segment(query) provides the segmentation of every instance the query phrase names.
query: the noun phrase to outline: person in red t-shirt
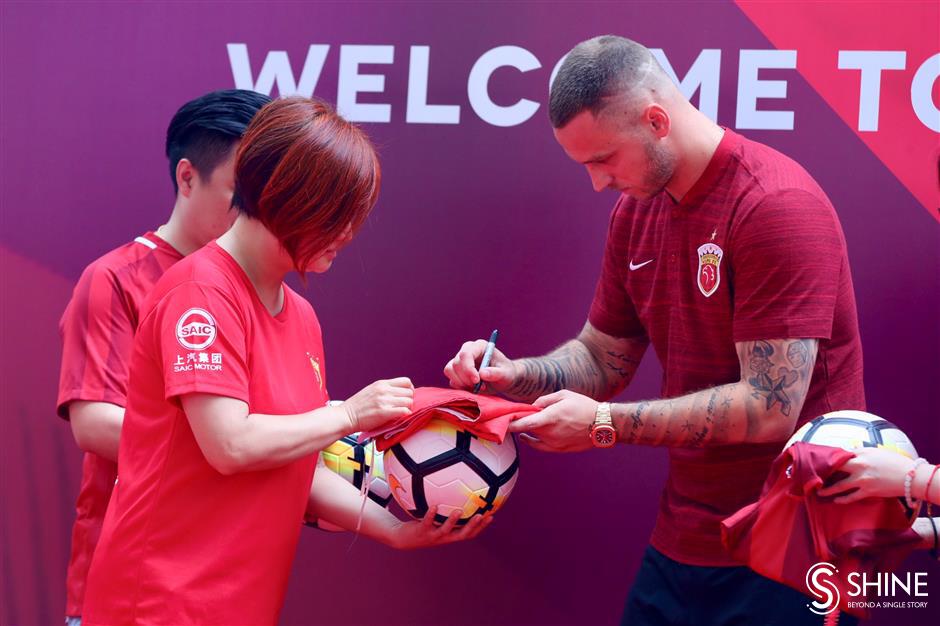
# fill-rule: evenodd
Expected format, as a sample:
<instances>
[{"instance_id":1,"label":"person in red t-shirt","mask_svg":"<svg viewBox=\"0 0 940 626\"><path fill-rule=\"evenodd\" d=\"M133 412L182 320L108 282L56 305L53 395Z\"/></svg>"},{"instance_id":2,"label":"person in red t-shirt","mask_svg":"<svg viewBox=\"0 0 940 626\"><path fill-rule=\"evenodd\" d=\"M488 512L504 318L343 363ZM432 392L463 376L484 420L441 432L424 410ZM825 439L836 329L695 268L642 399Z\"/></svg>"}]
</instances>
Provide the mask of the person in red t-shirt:
<instances>
[{"instance_id":1,"label":"person in red t-shirt","mask_svg":"<svg viewBox=\"0 0 940 626\"><path fill-rule=\"evenodd\" d=\"M514 360L495 350L490 367L477 371L486 341L466 342L444 369L453 386L467 389L482 379L491 390L544 409L511 425L536 449L551 451L576 451L622 443L668 447L670 467L653 535L622 619L629 624L736 623L793 624L815 620L800 594L737 565L720 543L720 521L756 499L773 460L798 424L833 409L864 409L861 350L853 289L843 234L831 202L807 172L786 156L715 124L689 103L646 47L622 37L602 36L580 43L566 57L550 90L550 116L556 138L569 157L585 166L595 190L615 189L621 194L612 212L604 258L588 320L578 337L544 357ZM663 367L662 400L609 404L629 383L650 343Z\"/></svg>"},{"instance_id":2,"label":"person in red t-shirt","mask_svg":"<svg viewBox=\"0 0 940 626\"><path fill-rule=\"evenodd\" d=\"M58 415L69 421L77 444L85 453L67 576L66 620L71 624L80 624L86 578L117 472L118 447L127 398L128 372L133 337L139 323L142 303L162 274L173 264L221 234L232 224L231 197L234 186L234 149L254 114L271 99L248 90L224 90L207 94L183 105L172 118L166 134L166 150L176 198L174 208L167 223L102 256L85 268L60 321L63 355L57 403Z\"/></svg>"},{"instance_id":3,"label":"person in red t-shirt","mask_svg":"<svg viewBox=\"0 0 940 626\"><path fill-rule=\"evenodd\" d=\"M402 549L472 538L489 523L480 518L455 531L459 511L435 527L431 510L423 521L404 523L372 501L362 502L357 489L330 471L315 472L319 451L347 434L371 429L411 412L414 387L406 377L374 382L338 406L328 406L325 360L319 322L310 303L282 282L288 271L323 273L364 221L376 201L380 178L378 159L365 134L319 101L290 97L271 102L254 117L238 149L235 168L237 220L221 238L172 266L154 287L142 309L131 360L129 394L119 450L119 476L89 573L84 615L85 626L109 624L274 624L277 620L307 506L317 518L354 528L363 503L362 532Z\"/></svg>"}]
</instances>

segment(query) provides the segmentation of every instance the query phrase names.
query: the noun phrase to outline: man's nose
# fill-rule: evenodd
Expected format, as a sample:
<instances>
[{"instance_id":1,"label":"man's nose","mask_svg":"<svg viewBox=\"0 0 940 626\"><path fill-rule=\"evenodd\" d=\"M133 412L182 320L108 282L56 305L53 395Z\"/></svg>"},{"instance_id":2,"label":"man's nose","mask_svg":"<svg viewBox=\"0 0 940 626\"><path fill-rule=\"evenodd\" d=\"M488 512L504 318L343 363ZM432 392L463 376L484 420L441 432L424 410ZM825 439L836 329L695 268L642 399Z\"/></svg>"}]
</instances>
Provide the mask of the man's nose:
<instances>
[{"instance_id":1,"label":"man's nose","mask_svg":"<svg viewBox=\"0 0 940 626\"><path fill-rule=\"evenodd\" d=\"M599 192L607 189L612 180L612 178L606 173L594 167L588 166L587 168L594 191Z\"/></svg>"}]
</instances>

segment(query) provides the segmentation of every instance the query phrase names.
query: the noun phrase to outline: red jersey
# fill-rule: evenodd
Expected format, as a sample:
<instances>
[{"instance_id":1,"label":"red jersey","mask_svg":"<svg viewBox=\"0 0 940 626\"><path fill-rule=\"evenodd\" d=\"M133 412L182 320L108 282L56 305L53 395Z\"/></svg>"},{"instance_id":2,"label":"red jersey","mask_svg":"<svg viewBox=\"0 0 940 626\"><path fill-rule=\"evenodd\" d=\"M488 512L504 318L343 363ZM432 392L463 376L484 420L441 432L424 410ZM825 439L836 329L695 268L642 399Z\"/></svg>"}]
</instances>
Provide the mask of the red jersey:
<instances>
[{"instance_id":1,"label":"red jersey","mask_svg":"<svg viewBox=\"0 0 940 626\"><path fill-rule=\"evenodd\" d=\"M808 595L812 592L807 586L807 570L821 562L833 565L832 582L839 588L840 609L864 618L868 612L851 601L866 601L864 596L853 598L848 577L853 572L864 573L867 580L874 580L877 573L895 570L920 541L900 501L893 498L868 498L847 504L835 504L834 496L822 497L817 495L818 489L846 475L838 470L855 454L838 448L798 442L783 452L774 463L759 500L747 506L722 522L723 541L734 557L762 575Z\"/></svg>"},{"instance_id":2,"label":"red jersey","mask_svg":"<svg viewBox=\"0 0 940 626\"><path fill-rule=\"evenodd\" d=\"M63 350L57 405L58 415L69 419L68 404L74 401L98 401L126 407L128 376L133 337L138 325L141 306L156 282L170 266L183 258L181 254L153 233L149 232L92 262L82 274L60 321ZM76 517L72 533L71 553L66 582L66 615L81 616L87 574L117 473L117 464L90 452L83 457L82 480L76 506Z\"/></svg>"},{"instance_id":3,"label":"red jersey","mask_svg":"<svg viewBox=\"0 0 940 626\"><path fill-rule=\"evenodd\" d=\"M862 358L853 288L842 230L833 207L822 190L801 166L774 150L727 130L704 173L678 204L664 192L644 201L622 195L612 213L605 255L589 317L592 326L612 336L650 340L663 367L662 396L668 398L739 381L741 376L735 343L765 339L817 338L820 346L811 382L798 424L835 409L865 409L862 381ZM777 443L716 446L699 449L670 448L670 468L651 542L656 549L676 561L692 565L719 566L735 564L720 545L720 520L754 500L784 441Z\"/></svg>"},{"instance_id":4,"label":"red jersey","mask_svg":"<svg viewBox=\"0 0 940 626\"><path fill-rule=\"evenodd\" d=\"M308 412L327 403L325 368L319 322L310 304L285 285L283 310L273 317L259 299L253 285L235 260L214 242L173 266L157 284L144 309L131 360L130 389L119 455L120 474L91 567L83 623L90 625L138 623L194 624L273 624L278 618L317 460L314 454L273 469L222 475L207 463L180 405L180 395L207 393L246 401L251 413L288 415Z\"/></svg>"}]
</instances>

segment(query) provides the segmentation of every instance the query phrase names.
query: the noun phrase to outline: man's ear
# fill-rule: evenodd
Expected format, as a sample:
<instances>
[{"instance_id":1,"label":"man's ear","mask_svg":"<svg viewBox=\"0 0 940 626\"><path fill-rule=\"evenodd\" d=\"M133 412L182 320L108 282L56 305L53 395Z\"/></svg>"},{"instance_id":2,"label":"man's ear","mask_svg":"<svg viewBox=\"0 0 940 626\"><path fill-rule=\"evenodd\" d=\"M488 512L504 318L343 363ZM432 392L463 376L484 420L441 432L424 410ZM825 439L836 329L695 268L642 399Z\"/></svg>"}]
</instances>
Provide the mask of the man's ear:
<instances>
[{"instance_id":1,"label":"man's ear","mask_svg":"<svg viewBox=\"0 0 940 626\"><path fill-rule=\"evenodd\" d=\"M663 107L658 104L653 103L648 105L644 113L644 121L654 133L656 135L661 138L666 137L669 133L671 122L668 112Z\"/></svg>"},{"instance_id":2,"label":"man's ear","mask_svg":"<svg viewBox=\"0 0 940 626\"><path fill-rule=\"evenodd\" d=\"M189 198L191 194L197 173L191 162L185 158L179 160L176 169L176 180L179 191L184 197Z\"/></svg>"}]
</instances>

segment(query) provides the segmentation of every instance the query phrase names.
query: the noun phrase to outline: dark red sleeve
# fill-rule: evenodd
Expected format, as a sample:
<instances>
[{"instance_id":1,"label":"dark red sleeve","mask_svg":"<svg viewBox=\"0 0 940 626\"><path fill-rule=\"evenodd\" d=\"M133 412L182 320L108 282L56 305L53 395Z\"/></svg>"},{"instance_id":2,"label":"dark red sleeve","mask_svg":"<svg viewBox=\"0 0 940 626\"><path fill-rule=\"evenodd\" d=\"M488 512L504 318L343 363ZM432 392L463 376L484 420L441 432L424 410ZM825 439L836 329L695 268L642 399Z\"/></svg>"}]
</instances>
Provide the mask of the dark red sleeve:
<instances>
[{"instance_id":1,"label":"dark red sleeve","mask_svg":"<svg viewBox=\"0 0 940 626\"><path fill-rule=\"evenodd\" d=\"M135 330L115 275L108 267L94 263L83 272L60 321L63 351L57 402L57 414L68 420L68 404L75 400L108 402L124 407L126 402L128 370Z\"/></svg>"},{"instance_id":2,"label":"dark red sleeve","mask_svg":"<svg viewBox=\"0 0 940 626\"><path fill-rule=\"evenodd\" d=\"M626 244L629 233L625 232L628 227L621 218L622 198L612 212L600 275L598 280L589 313L589 321L594 328L608 335L624 338L646 337L646 332L639 319L632 301L627 293L622 272L623 266L627 261Z\"/></svg>"},{"instance_id":3,"label":"dark red sleeve","mask_svg":"<svg viewBox=\"0 0 940 626\"><path fill-rule=\"evenodd\" d=\"M175 287L157 305L154 331L159 345L156 351L164 372L165 397L169 399L191 393L207 393L249 401L249 382L247 344L246 338L248 319L226 295L216 288L195 282L188 282Z\"/></svg>"},{"instance_id":4,"label":"dark red sleeve","mask_svg":"<svg viewBox=\"0 0 940 626\"><path fill-rule=\"evenodd\" d=\"M729 257L733 272L734 306L733 340L737 342L764 339L807 338L830 339L841 271L846 260L844 240L835 212L829 203L815 195L802 190L788 190L766 197L733 226L731 253Z\"/></svg>"}]
</instances>

